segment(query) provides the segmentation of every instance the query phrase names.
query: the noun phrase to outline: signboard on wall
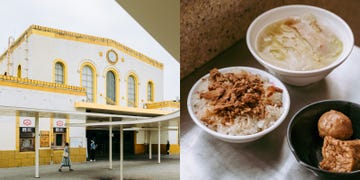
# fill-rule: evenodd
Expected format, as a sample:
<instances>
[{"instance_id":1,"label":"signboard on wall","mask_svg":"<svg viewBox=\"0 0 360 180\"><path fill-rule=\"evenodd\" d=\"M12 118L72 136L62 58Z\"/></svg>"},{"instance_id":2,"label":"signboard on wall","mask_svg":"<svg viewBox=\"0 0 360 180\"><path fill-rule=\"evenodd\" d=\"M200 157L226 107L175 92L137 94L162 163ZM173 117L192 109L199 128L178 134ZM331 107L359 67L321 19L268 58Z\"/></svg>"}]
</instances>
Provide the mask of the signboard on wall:
<instances>
[{"instance_id":1,"label":"signboard on wall","mask_svg":"<svg viewBox=\"0 0 360 180\"><path fill-rule=\"evenodd\" d=\"M40 147L49 147L49 136L50 132L48 131L40 131Z\"/></svg>"},{"instance_id":2,"label":"signboard on wall","mask_svg":"<svg viewBox=\"0 0 360 180\"><path fill-rule=\"evenodd\" d=\"M54 127L62 128L66 128L66 120L64 119L54 119L53 126Z\"/></svg>"},{"instance_id":3,"label":"signboard on wall","mask_svg":"<svg viewBox=\"0 0 360 180\"><path fill-rule=\"evenodd\" d=\"M33 117L20 117L20 127L35 127L35 118Z\"/></svg>"}]
</instances>

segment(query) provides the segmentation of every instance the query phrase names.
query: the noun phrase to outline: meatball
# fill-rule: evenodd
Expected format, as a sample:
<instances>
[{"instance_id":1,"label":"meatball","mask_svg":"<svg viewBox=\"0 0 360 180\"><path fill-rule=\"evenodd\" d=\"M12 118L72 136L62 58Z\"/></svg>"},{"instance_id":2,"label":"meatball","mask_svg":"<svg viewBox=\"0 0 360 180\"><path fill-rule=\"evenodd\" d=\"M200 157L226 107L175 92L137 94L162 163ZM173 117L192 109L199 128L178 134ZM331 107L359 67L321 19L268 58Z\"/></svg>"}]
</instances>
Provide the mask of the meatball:
<instances>
[{"instance_id":1,"label":"meatball","mask_svg":"<svg viewBox=\"0 0 360 180\"><path fill-rule=\"evenodd\" d=\"M345 115L343 113L333 110L331 110L321 115L323 116L320 117L320 118L318 122L318 128L320 137L329 136L333 137L334 138L343 140L348 139L352 136L353 133L352 124L351 120Z\"/></svg>"}]
</instances>

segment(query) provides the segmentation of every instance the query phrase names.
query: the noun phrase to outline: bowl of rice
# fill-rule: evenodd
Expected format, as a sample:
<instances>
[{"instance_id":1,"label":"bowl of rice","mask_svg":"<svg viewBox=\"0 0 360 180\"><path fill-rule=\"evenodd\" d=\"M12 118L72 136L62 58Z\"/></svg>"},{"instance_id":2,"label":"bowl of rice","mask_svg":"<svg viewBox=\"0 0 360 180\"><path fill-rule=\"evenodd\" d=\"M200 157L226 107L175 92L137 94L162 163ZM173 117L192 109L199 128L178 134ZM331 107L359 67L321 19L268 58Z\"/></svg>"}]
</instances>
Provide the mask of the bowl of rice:
<instances>
[{"instance_id":1,"label":"bowl of rice","mask_svg":"<svg viewBox=\"0 0 360 180\"><path fill-rule=\"evenodd\" d=\"M290 106L290 99L289 94L284 84L278 79L272 75L262 70L254 68L241 66L237 66L218 69L214 68L206 75L201 78L194 84L189 93L187 101L187 105L190 116L196 125L211 135L224 141L236 143L242 143L254 141L266 135L278 127L285 119L288 113Z\"/></svg>"}]
</instances>

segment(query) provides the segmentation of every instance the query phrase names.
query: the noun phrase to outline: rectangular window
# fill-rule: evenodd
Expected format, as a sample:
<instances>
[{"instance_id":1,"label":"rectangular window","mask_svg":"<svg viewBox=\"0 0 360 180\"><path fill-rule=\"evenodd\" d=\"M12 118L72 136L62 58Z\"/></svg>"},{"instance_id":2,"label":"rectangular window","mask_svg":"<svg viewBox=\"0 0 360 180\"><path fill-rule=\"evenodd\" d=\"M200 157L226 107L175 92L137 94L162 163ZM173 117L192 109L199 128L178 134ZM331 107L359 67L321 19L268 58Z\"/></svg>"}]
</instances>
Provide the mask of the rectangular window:
<instances>
[{"instance_id":1,"label":"rectangular window","mask_svg":"<svg viewBox=\"0 0 360 180\"><path fill-rule=\"evenodd\" d=\"M65 145L66 135L66 128L61 128L55 127L57 128L53 128L54 136L54 143L55 147L63 147Z\"/></svg>"},{"instance_id":2,"label":"rectangular window","mask_svg":"<svg viewBox=\"0 0 360 180\"><path fill-rule=\"evenodd\" d=\"M55 64L55 83L62 84L64 84L64 69L63 65L58 62L58 63Z\"/></svg>"},{"instance_id":3,"label":"rectangular window","mask_svg":"<svg viewBox=\"0 0 360 180\"><path fill-rule=\"evenodd\" d=\"M110 104L115 105L116 103L116 96L115 98L116 91L115 93L116 89L116 85L115 76L113 72L109 71L107 72L106 85L106 98L107 96L106 100L107 104Z\"/></svg>"},{"instance_id":4,"label":"rectangular window","mask_svg":"<svg viewBox=\"0 0 360 180\"><path fill-rule=\"evenodd\" d=\"M153 95L153 85L150 81L148 84L147 91L147 97L148 101L152 102L153 100L154 102Z\"/></svg>"},{"instance_id":5,"label":"rectangular window","mask_svg":"<svg viewBox=\"0 0 360 180\"><path fill-rule=\"evenodd\" d=\"M35 150L35 128L31 127L20 127L20 152L33 151Z\"/></svg>"},{"instance_id":6,"label":"rectangular window","mask_svg":"<svg viewBox=\"0 0 360 180\"><path fill-rule=\"evenodd\" d=\"M63 134L62 133L56 133L55 136L55 146L61 146L65 143L63 143L64 141Z\"/></svg>"},{"instance_id":7,"label":"rectangular window","mask_svg":"<svg viewBox=\"0 0 360 180\"><path fill-rule=\"evenodd\" d=\"M82 73L82 88L83 86L86 90L87 96L87 102L93 102L93 98L94 92L93 94L94 89L93 84L94 80L93 77L93 73L92 69L88 66L87 65L83 68Z\"/></svg>"},{"instance_id":8,"label":"rectangular window","mask_svg":"<svg viewBox=\"0 0 360 180\"><path fill-rule=\"evenodd\" d=\"M136 99L135 88L136 88L135 85L135 81L134 77L130 76L129 75L128 82L128 106L131 107L136 107L136 101L135 97Z\"/></svg>"}]
</instances>

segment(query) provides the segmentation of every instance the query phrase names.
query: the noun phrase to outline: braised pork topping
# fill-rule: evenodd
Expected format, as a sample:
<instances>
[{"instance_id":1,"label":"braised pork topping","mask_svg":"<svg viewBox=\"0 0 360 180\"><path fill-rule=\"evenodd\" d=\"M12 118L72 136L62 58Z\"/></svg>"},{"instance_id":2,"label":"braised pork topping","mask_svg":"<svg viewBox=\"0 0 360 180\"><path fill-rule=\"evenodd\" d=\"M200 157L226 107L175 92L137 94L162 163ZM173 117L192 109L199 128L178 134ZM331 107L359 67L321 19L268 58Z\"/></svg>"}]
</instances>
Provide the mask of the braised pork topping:
<instances>
[{"instance_id":1,"label":"braised pork topping","mask_svg":"<svg viewBox=\"0 0 360 180\"><path fill-rule=\"evenodd\" d=\"M202 117L201 120L210 124L212 123L210 116L216 115L217 116L223 117L222 124L232 124L234 118L240 115L243 116L257 117L261 119L265 118L265 105L274 105L274 104L269 97L273 95L276 91L282 93L282 89L272 86L264 87L264 83L260 76L243 71L236 73L221 73L215 68L210 71L210 76L208 80L208 91L201 92L199 97L205 99L214 107L212 111L208 111L206 116ZM281 101L277 106L282 106Z\"/></svg>"}]
</instances>

